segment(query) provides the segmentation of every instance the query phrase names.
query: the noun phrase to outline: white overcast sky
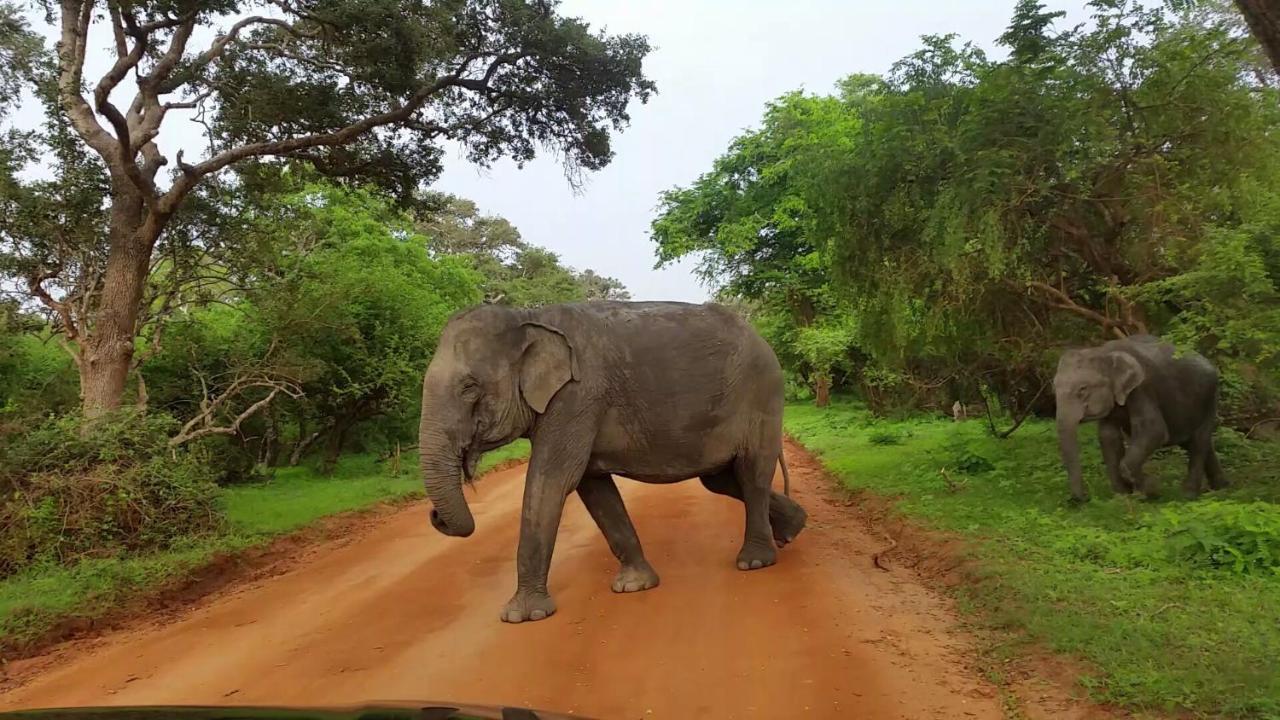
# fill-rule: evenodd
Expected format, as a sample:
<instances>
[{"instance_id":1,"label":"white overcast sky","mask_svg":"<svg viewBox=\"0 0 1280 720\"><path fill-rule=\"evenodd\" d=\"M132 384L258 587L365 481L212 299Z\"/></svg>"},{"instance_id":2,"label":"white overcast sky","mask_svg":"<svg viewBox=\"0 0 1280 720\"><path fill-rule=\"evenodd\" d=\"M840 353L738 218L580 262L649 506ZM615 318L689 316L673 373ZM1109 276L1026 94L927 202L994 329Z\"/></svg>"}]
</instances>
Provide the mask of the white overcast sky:
<instances>
[{"instance_id":1,"label":"white overcast sky","mask_svg":"<svg viewBox=\"0 0 1280 720\"><path fill-rule=\"evenodd\" d=\"M605 170L588 176L580 193L572 191L557 160L547 155L520 169L505 161L482 171L452 151L446 158L446 170L434 187L475 200L482 211L507 217L527 240L557 252L566 264L621 279L635 299L703 301L710 293L692 276L692 261L657 271L648 232L660 191L689 183L706 170L736 135L757 124L766 102L795 89L825 94L840 78L855 72L883 73L898 59L919 48L919 36L952 32L998 55L994 42L1007 25L1016 0L563 0L562 12L614 33L646 34L655 48L645 62L645 73L658 84L658 93L645 105L632 106L632 126L614 139L615 159ZM187 147L189 156L200 156L201 137L195 124L167 122L158 141L170 158L175 147ZM108 65L109 37L104 34L90 41L100 50L88 59L86 77L98 78ZM1047 0L1048 8L1068 12L1063 27L1088 20L1083 0ZM30 103L19 111L17 122L30 127L38 122L38 110ZM130 98L134 89L127 81L116 92ZM202 47L210 38L194 37L193 46Z\"/></svg>"}]
</instances>

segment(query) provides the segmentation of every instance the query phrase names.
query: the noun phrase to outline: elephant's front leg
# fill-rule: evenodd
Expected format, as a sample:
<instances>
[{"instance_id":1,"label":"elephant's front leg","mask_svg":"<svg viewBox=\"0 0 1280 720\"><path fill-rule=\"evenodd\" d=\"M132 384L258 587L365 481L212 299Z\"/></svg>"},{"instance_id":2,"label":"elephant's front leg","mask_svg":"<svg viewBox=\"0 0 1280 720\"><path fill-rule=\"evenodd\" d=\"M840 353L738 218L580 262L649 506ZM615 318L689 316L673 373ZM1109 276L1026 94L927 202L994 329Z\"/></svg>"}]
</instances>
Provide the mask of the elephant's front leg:
<instances>
[{"instance_id":1,"label":"elephant's front leg","mask_svg":"<svg viewBox=\"0 0 1280 720\"><path fill-rule=\"evenodd\" d=\"M1103 460L1113 491L1118 494L1127 494L1133 492L1135 488L1124 475L1121 469L1121 463L1125 450L1122 429L1118 423L1105 419L1099 424L1098 434Z\"/></svg>"},{"instance_id":2,"label":"elephant's front leg","mask_svg":"<svg viewBox=\"0 0 1280 720\"><path fill-rule=\"evenodd\" d=\"M1160 493L1157 479L1144 476L1143 465L1156 450L1165 445L1168 439L1168 431L1163 419L1153 407L1135 407L1130 409L1131 417L1131 429L1128 446L1120 463L1121 471L1127 481L1136 489L1141 490L1148 500L1157 499Z\"/></svg>"},{"instance_id":3,"label":"elephant's front leg","mask_svg":"<svg viewBox=\"0 0 1280 720\"><path fill-rule=\"evenodd\" d=\"M590 438L582 439L565 437L541 438L534 436L534 448L526 478L519 545L517 553L517 590L502 612L502 621L514 623L541 620L555 613L556 607L547 587L549 569L566 496L573 490L581 478L586 465L591 442Z\"/></svg>"},{"instance_id":4,"label":"elephant's front leg","mask_svg":"<svg viewBox=\"0 0 1280 720\"><path fill-rule=\"evenodd\" d=\"M656 587L659 583L659 577L644 556L638 537L613 478L608 475L589 475L584 477L578 487L578 493L590 514L602 532L611 550L621 563L621 567L612 584L613 592L636 592Z\"/></svg>"}]
</instances>

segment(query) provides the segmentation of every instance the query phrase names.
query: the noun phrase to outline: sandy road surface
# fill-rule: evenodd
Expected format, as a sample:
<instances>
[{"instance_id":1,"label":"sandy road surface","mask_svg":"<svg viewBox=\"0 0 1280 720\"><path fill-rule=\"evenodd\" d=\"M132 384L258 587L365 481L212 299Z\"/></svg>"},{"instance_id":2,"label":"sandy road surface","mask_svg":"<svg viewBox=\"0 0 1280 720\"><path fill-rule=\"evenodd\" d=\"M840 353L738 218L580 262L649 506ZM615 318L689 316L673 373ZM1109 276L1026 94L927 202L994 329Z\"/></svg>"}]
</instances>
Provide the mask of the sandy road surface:
<instances>
[{"instance_id":1,"label":"sandy road surface","mask_svg":"<svg viewBox=\"0 0 1280 720\"><path fill-rule=\"evenodd\" d=\"M619 481L648 557L663 579L660 588L619 596L608 589L617 564L576 496L568 502L550 580L560 611L545 621L515 625L499 623L499 610L512 592L523 467L483 479L472 502L479 529L469 540L446 538L430 528L423 503L389 515L357 541L323 549L282 575L221 593L171 621L146 623L35 662L38 672L0 697L0 707L143 704L347 704L381 700L439 700L534 707L605 719L839 717L913 719L1002 717L996 692L968 667L966 646L945 603L918 585L906 570L875 570L868 556L884 545L829 500L825 481L792 445L793 494L810 512L810 525L773 568L743 573L734 567L744 517L738 502L706 492L696 481L666 487Z\"/></svg>"}]
</instances>

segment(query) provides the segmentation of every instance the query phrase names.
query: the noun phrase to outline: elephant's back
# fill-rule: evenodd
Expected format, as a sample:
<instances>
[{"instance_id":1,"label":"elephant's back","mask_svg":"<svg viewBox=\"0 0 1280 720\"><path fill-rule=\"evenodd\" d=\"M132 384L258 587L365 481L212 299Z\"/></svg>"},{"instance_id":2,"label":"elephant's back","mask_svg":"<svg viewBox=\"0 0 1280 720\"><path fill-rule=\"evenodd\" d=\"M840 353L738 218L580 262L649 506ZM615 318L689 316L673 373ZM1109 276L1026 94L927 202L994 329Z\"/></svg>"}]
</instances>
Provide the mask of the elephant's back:
<instances>
[{"instance_id":1,"label":"elephant's back","mask_svg":"<svg viewBox=\"0 0 1280 720\"><path fill-rule=\"evenodd\" d=\"M736 399L745 394L768 397L776 393L781 403L782 369L771 347L747 321L729 308L715 304L601 301L545 309L561 316L553 319L564 329L574 328L574 345L583 349L583 362L597 366L598 372L630 390L636 390L652 398L702 395L714 399Z\"/></svg>"}]
</instances>

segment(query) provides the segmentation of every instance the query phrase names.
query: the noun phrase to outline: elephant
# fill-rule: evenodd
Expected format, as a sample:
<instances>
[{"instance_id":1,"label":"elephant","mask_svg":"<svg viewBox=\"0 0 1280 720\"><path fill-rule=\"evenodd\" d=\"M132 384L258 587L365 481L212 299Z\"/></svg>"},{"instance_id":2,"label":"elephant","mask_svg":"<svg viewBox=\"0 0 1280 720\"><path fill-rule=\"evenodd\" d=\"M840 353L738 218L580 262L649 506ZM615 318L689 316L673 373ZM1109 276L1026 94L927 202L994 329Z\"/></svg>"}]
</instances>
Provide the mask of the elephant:
<instances>
[{"instance_id":1,"label":"elephant","mask_svg":"<svg viewBox=\"0 0 1280 720\"><path fill-rule=\"evenodd\" d=\"M1101 451L1112 488L1119 494L1141 491L1149 500L1159 496L1157 484L1143 475L1142 466L1156 449L1177 444L1187 450L1188 472L1182 488L1188 497L1199 496L1205 476L1212 490L1227 486L1213 443L1217 412L1218 372L1209 361L1195 352L1177 356L1172 345L1150 335L1134 335L1092 348L1067 350L1061 355L1054 378L1057 428L1062 459L1066 468L1073 502L1085 502L1088 498L1082 477L1077 436L1079 423L1098 420Z\"/></svg>"},{"instance_id":2,"label":"elephant","mask_svg":"<svg viewBox=\"0 0 1280 720\"><path fill-rule=\"evenodd\" d=\"M525 482L517 558L517 589L500 614L504 622L537 621L557 610L546 585L565 498L575 490L621 565L611 590L630 593L657 587L660 578L646 559L613 475L649 483L672 483L698 477L709 491L742 501L745 511L745 534L736 567L750 571L775 564L778 548L794 540L806 524L807 512L789 497L771 490L775 464L782 461L783 372L771 347L744 319L726 307L710 303L594 301L525 309L481 304L449 318L424 376L419 448L423 481L432 505L430 520L445 535L465 537L474 532L474 520L462 492L462 482L472 480L480 455L523 436L531 441L531 454Z\"/></svg>"}]
</instances>

